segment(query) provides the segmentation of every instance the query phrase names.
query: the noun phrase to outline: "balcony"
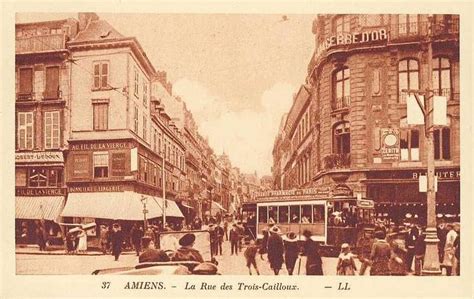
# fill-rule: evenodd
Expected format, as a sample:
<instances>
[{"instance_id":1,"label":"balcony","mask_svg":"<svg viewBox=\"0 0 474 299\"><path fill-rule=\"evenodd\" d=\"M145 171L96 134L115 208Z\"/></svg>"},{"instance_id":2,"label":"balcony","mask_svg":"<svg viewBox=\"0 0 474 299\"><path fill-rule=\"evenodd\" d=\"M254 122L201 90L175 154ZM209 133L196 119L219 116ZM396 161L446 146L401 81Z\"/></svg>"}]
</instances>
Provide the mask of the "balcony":
<instances>
[{"instance_id":1,"label":"balcony","mask_svg":"<svg viewBox=\"0 0 474 299\"><path fill-rule=\"evenodd\" d=\"M433 36L442 37L440 36L453 35L459 35L459 19L445 19L445 20L434 22L432 29Z\"/></svg>"},{"instance_id":2,"label":"balcony","mask_svg":"<svg viewBox=\"0 0 474 299\"><path fill-rule=\"evenodd\" d=\"M405 23L393 24L390 29L390 41L397 40L404 40L417 39L423 36L426 36L428 32L428 28L429 22L412 22L410 23Z\"/></svg>"},{"instance_id":3,"label":"balcony","mask_svg":"<svg viewBox=\"0 0 474 299\"><path fill-rule=\"evenodd\" d=\"M38 35L23 37L16 37L15 50L15 54L22 54L42 52L49 52L64 51L66 47L65 45L66 39L64 34L54 34L50 35Z\"/></svg>"},{"instance_id":4,"label":"balcony","mask_svg":"<svg viewBox=\"0 0 474 299\"><path fill-rule=\"evenodd\" d=\"M35 96L36 95L32 92L18 92L17 94L16 92L16 97L17 101L33 101Z\"/></svg>"},{"instance_id":5,"label":"balcony","mask_svg":"<svg viewBox=\"0 0 474 299\"><path fill-rule=\"evenodd\" d=\"M347 108L350 106L350 96L346 96L344 97L340 97L333 100L332 104L332 108L333 110L337 110Z\"/></svg>"},{"instance_id":6,"label":"balcony","mask_svg":"<svg viewBox=\"0 0 474 299\"><path fill-rule=\"evenodd\" d=\"M343 169L350 168L350 164L351 160L350 158L350 154L346 153L342 153L340 154L331 154L324 157L323 161L325 170L339 169Z\"/></svg>"}]
</instances>

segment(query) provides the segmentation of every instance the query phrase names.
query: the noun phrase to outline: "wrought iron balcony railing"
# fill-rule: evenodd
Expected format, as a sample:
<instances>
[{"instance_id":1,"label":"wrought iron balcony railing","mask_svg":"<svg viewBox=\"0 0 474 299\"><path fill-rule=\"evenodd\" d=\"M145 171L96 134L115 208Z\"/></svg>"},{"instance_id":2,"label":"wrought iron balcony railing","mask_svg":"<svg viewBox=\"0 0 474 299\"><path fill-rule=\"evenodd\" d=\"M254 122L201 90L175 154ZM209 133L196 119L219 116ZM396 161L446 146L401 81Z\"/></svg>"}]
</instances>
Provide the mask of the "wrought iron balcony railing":
<instances>
[{"instance_id":1,"label":"wrought iron balcony railing","mask_svg":"<svg viewBox=\"0 0 474 299\"><path fill-rule=\"evenodd\" d=\"M350 106L350 96L346 96L342 97L339 97L334 99L332 103L332 106L333 110L336 110L348 107Z\"/></svg>"},{"instance_id":2,"label":"wrought iron balcony railing","mask_svg":"<svg viewBox=\"0 0 474 299\"><path fill-rule=\"evenodd\" d=\"M342 153L338 154L332 154L325 156L323 160L324 164L324 168L325 170L338 169L350 168L351 161L350 154L348 153Z\"/></svg>"}]
</instances>

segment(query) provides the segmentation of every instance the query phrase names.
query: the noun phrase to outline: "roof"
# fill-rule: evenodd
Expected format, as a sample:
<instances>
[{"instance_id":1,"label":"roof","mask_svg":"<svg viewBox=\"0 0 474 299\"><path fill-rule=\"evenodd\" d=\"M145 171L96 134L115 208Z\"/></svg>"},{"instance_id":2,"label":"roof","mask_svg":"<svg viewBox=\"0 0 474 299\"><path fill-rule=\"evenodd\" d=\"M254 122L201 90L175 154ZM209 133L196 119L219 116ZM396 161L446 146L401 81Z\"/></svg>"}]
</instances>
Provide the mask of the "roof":
<instances>
[{"instance_id":1,"label":"roof","mask_svg":"<svg viewBox=\"0 0 474 299\"><path fill-rule=\"evenodd\" d=\"M98 19L100 20L91 21L85 30L79 32L77 36L71 41L75 43L86 42L92 42L99 41L123 39L125 37L110 25L107 21Z\"/></svg>"}]
</instances>

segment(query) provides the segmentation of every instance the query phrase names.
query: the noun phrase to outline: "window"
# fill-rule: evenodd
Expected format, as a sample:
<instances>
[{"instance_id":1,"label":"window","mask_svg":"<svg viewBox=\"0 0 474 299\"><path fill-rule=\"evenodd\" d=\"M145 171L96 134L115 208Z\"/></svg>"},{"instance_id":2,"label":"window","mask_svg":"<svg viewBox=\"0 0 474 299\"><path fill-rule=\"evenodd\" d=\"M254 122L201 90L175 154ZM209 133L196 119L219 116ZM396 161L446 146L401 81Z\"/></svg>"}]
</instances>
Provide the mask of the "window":
<instances>
[{"instance_id":1,"label":"window","mask_svg":"<svg viewBox=\"0 0 474 299\"><path fill-rule=\"evenodd\" d=\"M99 131L100 130L107 130L108 128L108 103L106 102L96 102L98 103L93 103L93 130Z\"/></svg>"},{"instance_id":2,"label":"window","mask_svg":"<svg viewBox=\"0 0 474 299\"><path fill-rule=\"evenodd\" d=\"M325 210L323 205L313 205L313 223L324 222L325 222Z\"/></svg>"},{"instance_id":3,"label":"window","mask_svg":"<svg viewBox=\"0 0 474 299\"><path fill-rule=\"evenodd\" d=\"M279 210L278 223L288 223L289 210L288 206L279 206Z\"/></svg>"},{"instance_id":4,"label":"window","mask_svg":"<svg viewBox=\"0 0 474 299\"><path fill-rule=\"evenodd\" d=\"M137 98L139 94L139 74L137 69L135 67L134 72L134 94Z\"/></svg>"},{"instance_id":5,"label":"window","mask_svg":"<svg viewBox=\"0 0 474 299\"><path fill-rule=\"evenodd\" d=\"M334 127L333 132L334 140L333 149L333 153L338 154L349 154L350 152L350 129L349 124L348 122L344 122L339 124Z\"/></svg>"},{"instance_id":6,"label":"window","mask_svg":"<svg viewBox=\"0 0 474 299\"><path fill-rule=\"evenodd\" d=\"M21 150L32 150L34 142L33 141L33 112L19 112L18 115L18 148Z\"/></svg>"},{"instance_id":7,"label":"window","mask_svg":"<svg viewBox=\"0 0 474 299\"><path fill-rule=\"evenodd\" d=\"M46 99L58 99L59 97L59 67L55 66L53 67L46 67L46 83L45 90L43 94L43 98Z\"/></svg>"},{"instance_id":8,"label":"window","mask_svg":"<svg viewBox=\"0 0 474 299\"><path fill-rule=\"evenodd\" d=\"M433 71L432 76L433 84L433 88L436 95L446 96L448 100L451 98L451 78L450 63L448 58L438 57L433 58Z\"/></svg>"},{"instance_id":9,"label":"window","mask_svg":"<svg viewBox=\"0 0 474 299\"><path fill-rule=\"evenodd\" d=\"M383 15L377 14L368 14L366 15L362 15L361 18L361 25L365 27L370 27L379 26L384 24L384 19Z\"/></svg>"},{"instance_id":10,"label":"window","mask_svg":"<svg viewBox=\"0 0 474 299\"><path fill-rule=\"evenodd\" d=\"M338 16L335 21L336 34L345 33L349 33L350 31L350 17L349 15L345 15L343 16Z\"/></svg>"},{"instance_id":11,"label":"window","mask_svg":"<svg viewBox=\"0 0 474 299\"><path fill-rule=\"evenodd\" d=\"M434 140L434 155L436 160L451 160L451 134L449 126L450 126L450 118L448 118L448 122L447 127L435 128L433 132Z\"/></svg>"},{"instance_id":12,"label":"window","mask_svg":"<svg viewBox=\"0 0 474 299\"><path fill-rule=\"evenodd\" d=\"M259 207L258 208L258 213L259 223L267 223L267 207L263 206Z\"/></svg>"},{"instance_id":13,"label":"window","mask_svg":"<svg viewBox=\"0 0 474 299\"><path fill-rule=\"evenodd\" d=\"M138 133L138 127L139 113L138 108L136 105L134 108L134 131L137 135Z\"/></svg>"},{"instance_id":14,"label":"window","mask_svg":"<svg viewBox=\"0 0 474 299\"><path fill-rule=\"evenodd\" d=\"M300 206L298 205L296 206L290 206L290 223L299 223L300 221Z\"/></svg>"},{"instance_id":15,"label":"window","mask_svg":"<svg viewBox=\"0 0 474 299\"><path fill-rule=\"evenodd\" d=\"M419 133L418 129L410 129L406 123L406 118L402 118L400 122L400 157L401 161L418 161L420 153L419 152Z\"/></svg>"},{"instance_id":16,"label":"window","mask_svg":"<svg viewBox=\"0 0 474 299\"><path fill-rule=\"evenodd\" d=\"M26 95L31 95L33 90L33 69L31 68L23 68L19 70L19 94Z\"/></svg>"},{"instance_id":17,"label":"window","mask_svg":"<svg viewBox=\"0 0 474 299\"><path fill-rule=\"evenodd\" d=\"M93 90L94 89L105 89L109 88L108 80L109 72L109 62L105 61L100 61L102 62L95 62L93 66L94 70L93 74L94 74Z\"/></svg>"},{"instance_id":18,"label":"window","mask_svg":"<svg viewBox=\"0 0 474 299\"><path fill-rule=\"evenodd\" d=\"M109 156L108 152L94 152L93 155L93 159L94 177L97 178L104 178L108 177L109 160Z\"/></svg>"},{"instance_id":19,"label":"window","mask_svg":"<svg viewBox=\"0 0 474 299\"><path fill-rule=\"evenodd\" d=\"M143 105L146 106L148 105L148 86L146 82L143 82Z\"/></svg>"},{"instance_id":20,"label":"window","mask_svg":"<svg viewBox=\"0 0 474 299\"><path fill-rule=\"evenodd\" d=\"M153 128L153 151L156 152L157 152L158 136L158 132L156 128Z\"/></svg>"},{"instance_id":21,"label":"window","mask_svg":"<svg viewBox=\"0 0 474 299\"><path fill-rule=\"evenodd\" d=\"M411 59L405 59L400 61L399 60L398 69L398 75L399 97L399 103L406 103L407 93L401 91L405 89L419 90L419 68L418 61Z\"/></svg>"},{"instance_id":22,"label":"window","mask_svg":"<svg viewBox=\"0 0 474 299\"><path fill-rule=\"evenodd\" d=\"M61 187L63 184L63 169L45 168L30 168L28 171L28 187L36 188L47 187Z\"/></svg>"},{"instance_id":23,"label":"window","mask_svg":"<svg viewBox=\"0 0 474 299\"><path fill-rule=\"evenodd\" d=\"M312 206L310 205L302 205L301 208L301 223L312 223Z\"/></svg>"},{"instance_id":24,"label":"window","mask_svg":"<svg viewBox=\"0 0 474 299\"><path fill-rule=\"evenodd\" d=\"M333 109L338 109L350 106L350 68L343 68L343 69L336 71L333 76L333 86L334 90L333 91L334 95L333 100L334 100L333 105Z\"/></svg>"},{"instance_id":25,"label":"window","mask_svg":"<svg viewBox=\"0 0 474 299\"><path fill-rule=\"evenodd\" d=\"M398 30L399 35L414 35L418 34L418 15L414 14L408 14L410 15L405 14L401 14L399 15L398 16L398 21L399 25Z\"/></svg>"},{"instance_id":26,"label":"window","mask_svg":"<svg viewBox=\"0 0 474 299\"><path fill-rule=\"evenodd\" d=\"M143 139L146 141L148 141L147 130L147 118L145 114L143 117Z\"/></svg>"},{"instance_id":27,"label":"window","mask_svg":"<svg viewBox=\"0 0 474 299\"><path fill-rule=\"evenodd\" d=\"M44 135L45 149L56 149L60 147L60 111L52 111L50 112L44 112Z\"/></svg>"}]
</instances>

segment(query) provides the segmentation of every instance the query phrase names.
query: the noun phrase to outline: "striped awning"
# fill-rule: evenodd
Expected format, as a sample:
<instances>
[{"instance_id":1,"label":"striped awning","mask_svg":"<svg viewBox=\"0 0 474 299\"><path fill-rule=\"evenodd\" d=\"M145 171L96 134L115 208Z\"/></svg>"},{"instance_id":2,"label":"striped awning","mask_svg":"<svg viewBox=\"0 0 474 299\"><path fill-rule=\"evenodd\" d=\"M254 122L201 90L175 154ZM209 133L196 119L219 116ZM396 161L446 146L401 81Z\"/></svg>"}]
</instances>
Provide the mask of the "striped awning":
<instances>
[{"instance_id":1,"label":"striped awning","mask_svg":"<svg viewBox=\"0 0 474 299\"><path fill-rule=\"evenodd\" d=\"M64 206L65 199L64 196L16 196L15 201L15 218L20 219L40 219L51 220L56 221L58 218Z\"/></svg>"},{"instance_id":2,"label":"striped awning","mask_svg":"<svg viewBox=\"0 0 474 299\"><path fill-rule=\"evenodd\" d=\"M134 220L138 221L144 219L144 206L142 200L144 196L146 199L146 217L150 219L158 217L162 217L163 207L163 199L158 197L154 197L133 192L90 192L86 193L69 193L65 208L61 214L64 217L83 217L122 220ZM166 200L167 204L166 211L166 217L183 217L183 215L175 202L170 200Z\"/></svg>"}]
</instances>

